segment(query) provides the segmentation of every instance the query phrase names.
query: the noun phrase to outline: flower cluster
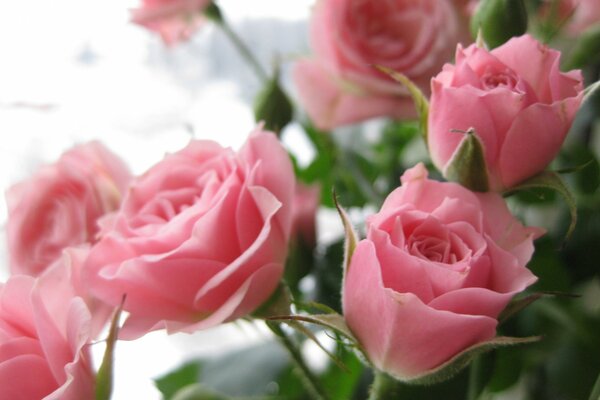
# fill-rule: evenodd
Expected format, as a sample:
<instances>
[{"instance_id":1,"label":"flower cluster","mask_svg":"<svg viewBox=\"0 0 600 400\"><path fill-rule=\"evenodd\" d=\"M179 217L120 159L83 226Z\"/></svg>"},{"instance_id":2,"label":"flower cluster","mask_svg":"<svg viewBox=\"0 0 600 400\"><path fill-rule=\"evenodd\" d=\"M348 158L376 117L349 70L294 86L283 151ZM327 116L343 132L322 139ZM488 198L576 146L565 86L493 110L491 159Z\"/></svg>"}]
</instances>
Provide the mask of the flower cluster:
<instances>
[{"instance_id":1,"label":"flower cluster","mask_svg":"<svg viewBox=\"0 0 600 400\"><path fill-rule=\"evenodd\" d=\"M570 195L559 177L546 169L559 153L585 96L581 70L560 71L561 53L525 33L491 50L480 39L472 45L465 27L470 14L487 5L467 0L319 0L315 7L310 32L314 56L297 60L292 73L299 100L315 128L327 130L381 116L397 120L420 119L432 169L421 162L400 168L394 164L394 185L377 204L377 182L358 175L356 164L348 163L353 185L367 187L366 201L380 208L366 219L360 241L342 207L335 201L346 229L346 261L336 260L343 268L340 315L332 313L324 318L302 316L341 333L364 356L364 361L377 372L405 382L435 382L444 368L463 368L472 351L503 343L496 339L500 315L512 299L539 279L526 267L534 254L534 241L544 235L545 229L526 226L511 210L503 196L545 175L544 187L556 187ZM306 124L318 154L308 169L294 164L278 136L257 125L238 152L209 140L193 140L140 175L132 176L124 162L97 141L77 146L7 191L8 214L7 233L11 277L0 286L0 394L8 399L93 399L97 384L89 348L107 326L111 314L120 307L128 313L118 339L134 340L154 330L191 333L255 314L275 294L292 293L300 310L305 299L297 282L309 268L295 253L321 251L315 228L316 212L330 186L347 182L330 172L345 160L329 136ZM159 33L168 46L187 39L201 24L206 7L219 11L209 0L145 0L132 14L132 21ZM281 295L259 317L297 322L299 315L289 315L293 300ZM580 14L593 3L581 0L570 29L593 25ZM292 108L276 78L267 84ZM430 179L436 168L447 181ZM574 13L572 1L560 6ZM299 271L285 271L294 262Z\"/></svg>"}]
</instances>

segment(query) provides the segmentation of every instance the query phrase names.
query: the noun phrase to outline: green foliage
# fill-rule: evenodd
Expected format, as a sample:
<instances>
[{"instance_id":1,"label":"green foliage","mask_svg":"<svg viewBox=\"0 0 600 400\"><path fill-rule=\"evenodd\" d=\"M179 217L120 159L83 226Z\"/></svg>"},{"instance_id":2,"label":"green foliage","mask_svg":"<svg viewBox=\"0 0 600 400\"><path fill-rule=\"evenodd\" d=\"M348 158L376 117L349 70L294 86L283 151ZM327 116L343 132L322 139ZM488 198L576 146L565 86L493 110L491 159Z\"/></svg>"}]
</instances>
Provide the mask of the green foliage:
<instances>
[{"instance_id":1,"label":"green foliage","mask_svg":"<svg viewBox=\"0 0 600 400\"><path fill-rule=\"evenodd\" d=\"M464 133L465 136L447 166L444 175L448 180L457 182L466 187L474 191L481 192L485 192L489 190L489 186L487 174L487 168L485 159L483 146L476 133L472 128ZM460 134L460 132L455 133Z\"/></svg>"},{"instance_id":2,"label":"green foliage","mask_svg":"<svg viewBox=\"0 0 600 400\"><path fill-rule=\"evenodd\" d=\"M280 86L279 81L279 71L277 68L273 77L268 81L257 95L254 104L254 115L257 122L264 122L264 128L278 133L293 119L293 107L287 95Z\"/></svg>"}]
</instances>

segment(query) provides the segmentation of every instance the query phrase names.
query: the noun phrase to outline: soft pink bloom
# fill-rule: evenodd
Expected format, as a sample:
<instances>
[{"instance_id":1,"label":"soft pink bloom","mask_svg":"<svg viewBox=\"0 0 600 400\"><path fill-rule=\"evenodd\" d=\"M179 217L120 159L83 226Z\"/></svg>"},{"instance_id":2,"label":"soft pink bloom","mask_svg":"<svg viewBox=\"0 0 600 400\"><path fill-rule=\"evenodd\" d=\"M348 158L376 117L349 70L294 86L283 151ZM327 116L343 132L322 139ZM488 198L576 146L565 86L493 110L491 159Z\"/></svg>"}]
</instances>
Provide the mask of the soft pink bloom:
<instances>
[{"instance_id":1,"label":"soft pink bloom","mask_svg":"<svg viewBox=\"0 0 600 400\"><path fill-rule=\"evenodd\" d=\"M380 65L394 69L406 75L427 92L430 78L452 57L452 50L463 34L458 11L450 0L382 1L350 0L320 0L315 7L311 27L311 40L315 58L298 61L294 71L294 80L302 103L313 122L321 129L329 129L378 116L389 116L396 119L415 116L414 106L404 87L376 69L373 65Z\"/></svg>"},{"instance_id":2,"label":"soft pink bloom","mask_svg":"<svg viewBox=\"0 0 600 400\"><path fill-rule=\"evenodd\" d=\"M428 145L433 162L444 173L465 136L451 130L467 130L472 127L483 144L491 189L498 190L511 187L542 171L558 153L582 100L582 76L579 70L562 73L559 69L560 53L543 45L527 34L511 40L491 52L473 45L465 49L458 45L455 65L447 64L432 81L432 93L429 114Z\"/></svg>"},{"instance_id":3,"label":"soft pink bloom","mask_svg":"<svg viewBox=\"0 0 600 400\"><path fill-rule=\"evenodd\" d=\"M600 1L596 0L572 0L566 1L568 9L569 3L572 3L572 11L568 14L572 15L567 24L566 31L572 35L577 35L582 33L593 26L597 26L600 22Z\"/></svg>"},{"instance_id":4,"label":"soft pink bloom","mask_svg":"<svg viewBox=\"0 0 600 400\"><path fill-rule=\"evenodd\" d=\"M30 400L34 399L55 400L77 400L94 398L95 384L95 376L91 366L89 347L91 336L91 315L84 301L76 295L69 278L68 265L64 263L56 263L53 267L48 269L38 279L25 275L14 275L4 284L0 284L0 392L3 398L14 400Z\"/></svg>"},{"instance_id":5,"label":"soft pink bloom","mask_svg":"<svg viewBox=\"0 0 600 400\"><path fill-rule=\"evenodd\" d=\"M304 242L304 244L313 247L316 243L316 214L320 204L321 194L321 188L319 184L307 185L298 183L296 187L294 198L294 208L292 230L292 234Z\"/></svg>"},{"instance_id":6,"label":"soft pink bloom","mask_svg":"<svg viewBox=\"0 0 600 400\"><path fill-rule=\"evenodd\" d=\"M159 33L165 44L169 46L187 40L197 31L204 21L203 11L211 2L211 0L142 0L141 7L132 11L132 22L143 26L152 31Z\"/></svg>"},{"instance_id":7,"label":"soft pink bloom","mask_svg":"<svg viewBox=\"0 0 600 400\"><path fill-rule=\"evenodd\" d=\"M130 314L122 331L123 337L133 338L155 329L166 328L170 331L180 330L190 332L232 320L250 313L270 296L281 278L291 229L295 180L289 157L273 134L258 130L252 133L238 154L211 141L193 141L184 149L167 157L133 182L118 212L106 225L113 227L92 249L84 268L85 279L96 296L112 305L119 304L123 295L127 295L124 307Z\"/></svg>"},{"instance_id":8,"label":"soft pink bloom","mask_svg":"<svg viewBox=\"0 0 600 400\"><path fill-rule=\"evenodd\" d=\"M410 380L421 376L473 345L494 337L498 315L513 296L534 282L536 278L525 266L534 251L533 238L540 234L540 230L524 227L511 214L501 196L495 193L476 194L457 184L429 180L424 166L420 164L404 173L401 186L390 194L379 212L368 219L367 238L359 242L346 273L343 291L343 306L346 322L359 341L366 355L375 367L403 380Z\"/></svg>"},{"instance_id":9,"label":"soft pink bloom","mask_svg":"<svg viewBox=\"0 0 600 400\"><path fill-rule=\"evenodd\" d=\"M118 208L122 194L130 179L130 174L124 163L97 141L75 147L63 154L56 164L44 166L31 178L15 185L9 189L6 195L8 206L8 217L7 232L12 273L19 273L37 275L60 256L63 250L68 247L94 241L98 230L97 219L105 214Z\"/></svg>"}]
</instances>

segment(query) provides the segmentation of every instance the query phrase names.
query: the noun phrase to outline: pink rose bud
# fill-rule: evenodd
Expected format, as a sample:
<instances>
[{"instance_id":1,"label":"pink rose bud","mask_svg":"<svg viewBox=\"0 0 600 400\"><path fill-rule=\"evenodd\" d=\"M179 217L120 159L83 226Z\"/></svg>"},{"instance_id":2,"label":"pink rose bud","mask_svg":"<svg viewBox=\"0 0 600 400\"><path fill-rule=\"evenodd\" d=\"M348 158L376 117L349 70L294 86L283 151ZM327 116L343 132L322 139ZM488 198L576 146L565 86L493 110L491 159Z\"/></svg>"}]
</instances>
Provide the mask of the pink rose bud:
<instances>
[{"instance_id":1,"label":"pink rose bud","mask_svg":"<svg viewBox=\"0 0 600 400\"><path fill-rule=\"evenodd\" d=\"M143 0L140 8L132 10L132 22L133 22L159 34L166 45L171 46L183 41L187 41L200 27L204 21L203 10L210 5L211 0Z\"/></svg>"},{"instance_id":2,"label":"pink rose bud","mask_svg":"<svg viewBox=\"0 0 600 400\"><path fill-rule=\"evenodd\" d=\"M316 214L320 204L321 194L321 189L320 185L311 185L297 184L294 199L294 211L293 216L292 234L300 240L306 245L310 247L314 247L316 243Z\"/></svg>"},{"instance_id":3,"label":"pink rose bud","mask_svg":"<svg viewBox=\"0 0 600 400\"><path fill-rule=\"evenodd\" d=\"M122 337L139 337L148 331L165 327L170 331L193 331L209 327L244 316L253 311L271 295L282 276L291 229L295 178L289 157L273 134L259 131L252 133L238 154L211 141L193 141L184 149L168 156L134 181L112 223L112 228L92 249L84 267L84 279L96 296L112 305L118 305L125 294L124 310L130 314L121 332Z\"/></svg>"},{"instance_id":4,"label":"pink rose bud","mask_svg":"<svg viewBox=\"0 0 600 400\"><path fill-rule=\"evenodd\" d=\"M0 284L0 391L2 398L11 399L76 400L95 398L95 378L89 353L91 337L91 315L84 301L76 295L68 277L67 267L66 263L57 263L36 279L26 275L14 275L4 284Z\"/></svg>"},{"instance_id":5,"label":"pink rose bud","mask_svg":"<svg viewBox=\"0 0 600 400\"><path fill-rule=\"evenodd\" d=\"M483 146L488 178L491 189L499 191L513 186L542 171L557 154L570 127L582 100L582 77L580 71L559 72L560 52L548 48L527 35L509 40L503 45L489 52L474 45L464 49L459 45L456 54L456 65L447 64L432 81L432 93L429 114L428 144L433 163L446 175L462 142L469 136L456 131L466 131L472 128Z\"/></svg>"},{"instance_id":6,"label":"pink rose bud","mask_svg":"<svg viewBox=\"0 0 600 400\"><path fill-rule=\"evenodd\" d=\"M44 166L33 177L10 188L7 193L8 213L7 233L12 273L37 275L60 256L63 250L68 247L94 241L99 229L97 223L98 218L118 208L123 193L130 179L130 174L124 163L97 141L75 147L63 154L56 164Z\"/></svg>"},{"instance_id":7,"label":"pink rose bud","mask_svg":"<svg viewBox=\"0 0 600 400\"><path fill-rule=\"evenodd\" d=\"M501 196L493 192L475 193L457 184L429 180L424 166L420 163L402 175L402 186L389 195L378 213L370 217L367 224L367 237L357 245L346 274L343 290L343 308L346 321L371 363L377 368L401 380L410 381L421 377L471 346L495 337L498 315L513 296L534 282L537 278L525 267L534 250L533 239L541 233L536 228L526 228L512 216Z\"/></svg>"},{"instance_id":8,"label":"pink rose bud","mask_svg":"<svg viewBox=\"0 0 600 400\"><path fill-rule=\"evenodd\" d=\"M466 37L466 24L461 22L460 10L449 0L383 1L335 0L321 0L315 7L311 28L311 41L316 58L299 61L295 67L294 78L301 102L317 127L325 130L379 116L398 118L413 117L416 113L408 90L377 69L373 65L380 65L401 72L427 92L430 78L452 57L452 49L461 38Z\"/></svg>"}]
</instances>

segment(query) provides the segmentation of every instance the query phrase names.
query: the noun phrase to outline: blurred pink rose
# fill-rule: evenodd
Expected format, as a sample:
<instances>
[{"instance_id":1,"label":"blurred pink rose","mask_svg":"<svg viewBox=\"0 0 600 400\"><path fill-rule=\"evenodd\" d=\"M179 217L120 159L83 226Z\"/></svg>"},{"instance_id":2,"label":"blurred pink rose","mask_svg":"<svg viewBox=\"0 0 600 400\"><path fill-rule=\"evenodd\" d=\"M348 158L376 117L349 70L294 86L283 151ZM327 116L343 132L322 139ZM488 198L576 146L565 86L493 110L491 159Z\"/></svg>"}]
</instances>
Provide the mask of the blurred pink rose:
<instances>
[{"instance_id":1,"label":"blurred pink rose","mask_svg":"<svg viewBox=\"0 0 600 400\"><path fill-rule=\"evenodd\" d=\"M188 40L192 35L203 24L204 20L203 11L211 2L211 0L142 0L141 7L132 11L132 22L140 25L152 31L159 33L164 43L170 46L180 42Z\"/></svg>"},{"instance_id":2,"label":"blurred pink rose","mask_svg":"<svg viewBox=\"0 0 600 400\"><path fill-rule=\"evenodd\" d=\"M148 331L165 327L170 331L180 330L190 332L232 320L250 313L270 296L281 278L291 229L295 180L289 157L273 134L260 131L253 132L238 154L211 141L193 141L184 149L168 156L133 183L120 209L111 222L112 228L92 249L84 268L85 281L89 283L94 294L110 304L117 305L126 293L125 309L130 315L122 330L122 337L132 338L140 336Z\"/></svg>"},{"instance_id":3,"label":"blurred pink rose","mask_svg":"<svg viewBox=\"0 0 600 400\"><path fill-rule=\"evenodd\" d=\"M455 183L443 183L427 179L427 170L420 164L405 172L402 178L402 186L390 194L379 212L368 220L367 238L360 241L352 257L343 288L343 306L345 319L374 366L401 380L410 380L420 377L472 345L494 337L498 315L514 294L520 292L537 279L525 266L533 252L533 238L540 233L537 229L523 227L510 213L501 196L495 193L476 194Z\"/></svg>"},{"instance_id":4,"label":"blurred pink rose","mask_svg":"<svg viewBox=\"0 0 600 400\"><path fill-rule=\"evenodd\" d=\"M573 3L573 8L572 15L567 24L566 31L572 35L577 35L582 33L593 26L598 26L600 23L600 0L571 0L570 3Z\"/></svg>"},{"instance_id":5,"label":"blurred pink rose","mask_svg":"<svg viewBox=\"0 0 600 400\"><path fill-rule=\"evenodd\" d=\"M47 270L37 279L24 275L14 275L4 284L0 284L0 392L3 398L14 400L42 399L47 400L70 400L93 399L95 388L95 376L92 369L89 348L91 337L91 315L83 300L76 296L69 279L65 277L67 265L57 262L53 267Z\"/></svg>"},{"instance_id":6,"label":"blurred pink rose","mask_svg":"<svg viewBox=\"0 0 600 400\"><path fill-rule=\"evenodd\" d=\"M447 64L432 81L432 93L429 114L428 145L433 162L444 173L466 135L452 131L474 128L477 136L483 144L490 185L493 191L511 187L542 171L558 153L582 100L582 77L580 71L559 72L560 52L548 48L528 35L513 39L489 52L474 45L464 49L459 45L456 54L456 65Z\"/></svg>"},{"instance_id":7,"label":"blurred pink rose","mask_svg":"<svg viewBox=\"0 0 600 400\"><path fill-rule=\"evenodd\" d=\"M9 189L6 195L8 206L8 217L7 232L12 273L19 273L37 275L58 258L66 247L94 241L98 230L97 219L105 214L118 208L122 194L130 179L130 174L124 163L97 141L75 147L63 154L56 164L44 166L31 178L15 185Z\"/></svg>"},{"instance_id":8,"label":"blurred pink rose","mask_svg":"<svg viewBox=\"0 0 600 400\"><path fill-rule=\"evenodd\" d=\"M452 56L452 50L463 34L458 11L451 0L381 1L351 0L320 0L315 7L311 28L311 41L316 58L299 61L294 70L294 78L301 102L317 127L321 129L329 129L378 116L389 116L395 118L413 117L415 113L414 105L405 88L372 66L381 65L402 72L428 93L430 79Z\"/></svg>"},{"instance_id":9,"label":"blurred pink rose","mask_svg":"<svg viewBox=\"0 0 600 400\"><path fill-rule=\"evenodd\" d=\"M320 204L321 194L321 189L320 185L308 185L297 183L294 198L294 208L292 230L292 234L304 242L304 244L310 247L314 247L316 243L316 214Z\"/></svg>"}]
</instances>

